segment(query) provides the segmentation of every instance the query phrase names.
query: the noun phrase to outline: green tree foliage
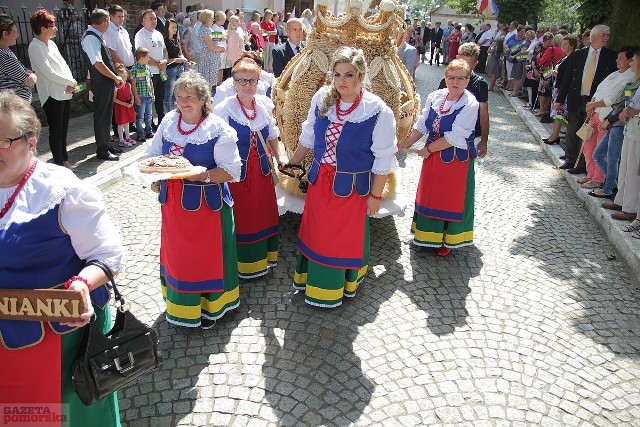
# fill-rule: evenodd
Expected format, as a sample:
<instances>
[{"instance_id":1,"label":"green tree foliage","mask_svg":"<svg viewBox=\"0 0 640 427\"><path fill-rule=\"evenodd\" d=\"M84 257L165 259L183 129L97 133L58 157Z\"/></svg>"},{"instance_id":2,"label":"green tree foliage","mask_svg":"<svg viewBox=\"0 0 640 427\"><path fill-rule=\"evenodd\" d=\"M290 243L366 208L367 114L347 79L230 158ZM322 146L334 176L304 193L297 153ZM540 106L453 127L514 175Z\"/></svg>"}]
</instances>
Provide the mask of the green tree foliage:
<instances>
[{"instance_id":1,"label":"green tree foliage","mask_svg":"<svg viewBox=\"0 0 640 427\"><path fill-rule=\"evenodd\" d=\"M579 5L576 10L577 18L583 29L590 28L595 25L604 22L607 17L611 14L614 1L610 0L578 0Z\"/></svg>"},{"instance_id":2,"label":"green tree foliage","mask_svg":"<svg viewBox=\"0 0 640 427\"><path fill-rule=\"evenodd\" d=\"M640 22L640 8L637 0L613 0L613 9L609 5L608 19L604 22L611 27L611 36L608 46L612 48L618 48L627 45L640 45L640 31L638 31L638 25Z\"/></svg>"},{"instance_id":3,"label":"green tree foliage","mask_svg":"<svg viewBox=\"0 0 640 427\"><path fill-rule=\"evenodd\" d=\"M575 32L580 30L579 25L576 19L578 6L580 6L580 0L545 0L538 23L538 25L547 28L553 25L566 25L569 32Z\"/></svg>"},{"instance_id":4,"label":"green tree foliage","mask_svg":"<svg viewBox=\"0 0 640 427\"><path fill-rule=\"evenodd\" d=\"M421 19L428 19L429 13L444 3L445 0L404 0L399 3L403 4L407 6L407 17L412 18L417 17Z\"/></svg>"}]
</instances>

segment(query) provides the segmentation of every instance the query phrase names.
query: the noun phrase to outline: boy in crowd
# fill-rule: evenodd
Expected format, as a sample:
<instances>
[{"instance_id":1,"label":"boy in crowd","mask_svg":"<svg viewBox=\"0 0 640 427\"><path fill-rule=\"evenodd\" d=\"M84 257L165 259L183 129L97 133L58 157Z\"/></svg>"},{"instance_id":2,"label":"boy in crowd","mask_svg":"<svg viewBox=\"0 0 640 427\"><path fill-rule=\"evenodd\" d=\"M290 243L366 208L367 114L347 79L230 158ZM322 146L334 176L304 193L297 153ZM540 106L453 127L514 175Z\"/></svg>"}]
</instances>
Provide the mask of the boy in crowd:
<instances>
[{"instance_id":1,"label":"boy in crowd","mask_svg":"<svg viewBox=\"0 0 640 427\"><path fill-rule=\"evenodd\" d=\"M155 99L152 78L152 73L148 65L150 58L150 51L145 48L137 48L134 55L136 61L131 70L132 88L134 99L136 115L137 142L145 142L147 138L152 138L154 135L152 129L152 106ZM143 131L143 119L145 123L144 132Z\"/></svg>"}]
</instances>

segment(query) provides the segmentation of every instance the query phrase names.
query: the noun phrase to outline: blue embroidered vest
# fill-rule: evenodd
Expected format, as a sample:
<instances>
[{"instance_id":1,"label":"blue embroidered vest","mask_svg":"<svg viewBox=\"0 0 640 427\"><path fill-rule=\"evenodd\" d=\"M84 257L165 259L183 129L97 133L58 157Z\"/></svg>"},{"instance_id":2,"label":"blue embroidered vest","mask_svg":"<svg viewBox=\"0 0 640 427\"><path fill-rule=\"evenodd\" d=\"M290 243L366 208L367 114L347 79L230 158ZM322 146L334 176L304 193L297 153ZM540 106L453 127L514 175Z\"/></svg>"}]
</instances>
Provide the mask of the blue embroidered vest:
<instances>
[{"instance_id":1,"label":"blue embroidered vest","mask_svg":"<svg viewBox=\"0 0 640 427\"><path fill-rule=\"evenodd\" d=\"M461 161L467 161L470 155L473 160L477 157L477 151L474 143L475 131L472 131L467 140L467 150L457 148L452 146L444 150L440 151L440 157L443 162L448 163L453 162L454 157ZM464 106L463 106L447 115L441 117L439 134L443 136L445 132L451 131L454 121ZM435 135L432 128L433 122L437 116L437 112L432 107L425 121L426 129L429 129L428 141L434 141Z\"/></svg>"},{"instance_id":2,"label":"blue embroidered vest","mask_svg":"<svg viewBox=\"0 0 640 427\"><path fill-rule=\"evenodd\" d=\"M336 147L336 175L334 179L333 190L336 195L345 197L352 194L354 187L357 194L363 196L369 193L372 182L372 175L371 170L374 160L374 156L371 150L373 132L378 118L377 114L360 123L345 122ZM308 179L310 183L314 183L318 175L321 160L326 150L326 131L331 122L328 117L323 118L319 116L319 108L315 110L316 120L314 126L314 157L309 172Z\"/></svg>"},{"instance_id":3,"label":"blue embroidered vest","mask_svg":"<svg viewBox=\"0 0 640 427\"><path fill-rule=\"evenodd\" d=\"M0 288L11 289L39 289L58 288L71 277L78 274L86 263L75 254L70 237L62 230L59 221L60 204L55 207L28 222L22 223L11 223L6 229L0 229ZM0 334L6 347L14 349L32 346L39 343L44 333L43 323L38 321L0 320ZM109 289L106 285L98 287L90 293L93 304L103 309L109 299ZM74 329L50 321L51 328L57 333L64 333Z\"/></svg>"},{"instance_id":4,"label":"blue embroidered vest","mask_svg":"<svg viewBox=\"0 0 640 427\"><path fill-rule=\"evenodd\" d=\"M250 150L250 131L249 127L240 123L229 117L229 125L236 130L238 138L237 143L242 165L240 181L244 181L246 177L246 171ZM256 135L256 143L262 174L265 176L269 175L270 169L266 153L258 135ZM265 126L260 131L266 143L269 135L269 127Z\"/></svg>"},{"instance_id":5,"label":"blue embroidered vest","mask_svg":"<svg viewBox=\"0 0 640 427\"><path fill-rule=\"evenodd\" d=\"M221 209L223 200L228 206L233 206L233 200L227 184L207 183L184 179L183 184L182 205L186 211L194 211L199 209L204 195L204 200L211 210L217 211ZM215 144L217 141L217 137L203 144L187 144L184 149L183 156L187 159L195 166L203 166L208 169L212 169L217 167L213 154ZM161 204L165 204L167 196L167 187L165 181L161 181L159 200ZM162 153L166 155L173 144L163 138Z\"/></svg>"}]
</instances>

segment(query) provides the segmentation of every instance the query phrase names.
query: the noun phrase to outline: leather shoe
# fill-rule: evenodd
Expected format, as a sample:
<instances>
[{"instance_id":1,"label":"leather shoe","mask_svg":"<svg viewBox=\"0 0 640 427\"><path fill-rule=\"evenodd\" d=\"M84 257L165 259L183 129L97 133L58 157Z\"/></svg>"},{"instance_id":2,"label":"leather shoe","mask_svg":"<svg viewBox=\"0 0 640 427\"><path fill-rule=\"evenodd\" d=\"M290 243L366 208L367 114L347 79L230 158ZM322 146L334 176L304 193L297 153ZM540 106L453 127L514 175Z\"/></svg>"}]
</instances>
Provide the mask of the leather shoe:
<instances>
[{"instance_id":1,"label":"leather shoe","mask_svg":"<svg viewBox=\"0 0 640 427\"><path fill-rule=\"evenodd\" d=\"M570 174L574 175L578 174L582 174L586 173L586 168L581 168L577 167L579 168L573 168L567 169L567 172Z\"/></svg>"},{"instance_id":2,"label":"leather shoe","mask_svg":"<svg viewBox=\"0 0 640 427\"><path fill-rule=\"evenodd\" d=\"M119 160L119 156L115 155L110 152L106 152L108 153L100 153L96 155L96 158L101 160L112 161L117 161Z\"/></svg>"},{"instance_id":3,"label":"leather shoe","mask_svg":"<svg viewBox=\"0 0 640 427\"><path fill-rule=\"evenodd\" d=\"M559 166L559 169L567 170L569 169L573 169L573 164L570 162L566 162Z\"/></svg>"},{"instance_id":4,"label":"leather shoe","mask_svg":"<svg viewBox=\"0 0 640 427\"><path fill-rule=\"evenodd\" d=\"M108 151L112 154L119 154L123 153L123 150L119 148L114 146L110 146L108 149Z\"/></svg>"},{"instance_id":5,"label":"leather shoe","mask_svg":"<svg viewBox=\"0 0 640 427\"><path fill-rule=\"evenodd\" d=\"M624 221L632 220L636 219L636 213L633 213L621 211L619 212L615 212L610 216L614 219L619 220L626 220Z\"/></svg>"},{"instance_id":6,"label":"leather shoe","mask_svg":"<svg viewBox=\"0 0 640 427\"><path fill-rule=\"evenodd\" d=\"M566 160L566 156L564 155L563 155L558 158L561 160Z\"/></svg>"},{"instance_id":7,"label":"leather shoe","mask_svg":"<svg viewBox=\"0 0 640 427\"><path fill-rule=\"evenodd\" d=\"M603 202L601 206L605 209L617 211L621 211L622 210L622 206L617 204L612 201Z\"/></svg>"}]
</instances>

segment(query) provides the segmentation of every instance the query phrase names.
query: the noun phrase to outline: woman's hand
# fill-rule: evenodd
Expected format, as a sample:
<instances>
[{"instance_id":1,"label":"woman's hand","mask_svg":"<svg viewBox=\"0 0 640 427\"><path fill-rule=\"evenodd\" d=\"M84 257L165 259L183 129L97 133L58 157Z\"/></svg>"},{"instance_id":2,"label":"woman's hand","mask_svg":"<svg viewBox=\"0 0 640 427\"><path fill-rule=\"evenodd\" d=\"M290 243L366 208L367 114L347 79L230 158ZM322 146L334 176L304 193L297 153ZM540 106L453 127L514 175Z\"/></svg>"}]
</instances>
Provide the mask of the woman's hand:
<instances>
[{"instance_id":1,"label":"woman's hand","mask_svg":"<svg viewBox=\"0 0 640 427\"><path fill-rule=\"evenodd\" d=\"M278 169L283 169L285 165L289 163L289 159L285 156L284 155L280 155L280 156L276 158L276 160L278 164Z\"/></svg>"},{"instance_id":2,"label":"woman's hand","mask_svg":"<svg viewBox=\"0 0 640 427\"><path fill-rule=\"evenodd\" d=\"M381 200L374 199L373 197L368 197L367 202L367 216L371 216L378 212L380 208L381 202Z\"/></svg>"},{"instance_id":3,"label":"woman's hand","mask_svg":"<svg viewBox=\"0 0 640 427\"><path fill-rule=\"evenodd\" d=\"M27 77L23 83L23 85L28 87L32 87L36 84L37 80L37 77L35 73L33 72L31 72Z\"/></svg>"},{"instance_id":4,"label":"woman's hand","mask_svg":"<svg viewBox=\"0 0 640 427\"><path fill-rule=\"evenodd\" d=\"M397 145L398 149L399 152L403 152L410 148L415 142L414 141L410 141L408 138L404 138L406 139Z\"/></svg>"},{"instance_id":5,"label":"woman's hand","mask_svg":"<svg viewBox=\"0 0 640 427\"><path fill-rule=\"evenodd\" d=\"M417 154L422 157L426 159L432 154L432 152L428 150L428 145L424 145L426 146L419 150Z\"/></svg>"},{"instance_id":6,"label":"woman's hand","mask_svg":"<svg viewBox=\"0 0 640 427\"><path fill-rule=\"evenodd\" d=\"M595 102L588 102L586 105L586 110L588 114L591 111L595 111Z\"/></svg>"},{"instance_id":7,"label":"woman's hand","mask_svg":"<svg viewBox=\"0 0 640 427\"><path fill-rule=\"evenodd\" d=\"M67 86L65 90L65 93L69 94L74 93L75 89L75 87L73 86Z\"/></svg>"},{"instance_id":8,"label":"woman's hand","mask_svg":"<svg viewBox=\"0 0 640 427\"><path fill-rule=\"evenodd\" d=\"M72 327L80 327L84 326L88 324L94 314L94 310L91 302L89 289L85 283L76 279L75 281L71 282L69 286L68 291L76 292L82 295L84 300L87 302L87 311L80 315L81 320L75 322L61 323L62 325Z\"/></svg>"},{"instance_id":9,"label":"woman's hand","mask_svg":"<svg viewBox=\"0 0 640 427\"><path fill-rule=\"evenodd\" d=\"M609 128L609 123L608 119L604 119L598 126L598 128L601 130L607 130L608 126Z\"/></svg>"}]
</instances>

